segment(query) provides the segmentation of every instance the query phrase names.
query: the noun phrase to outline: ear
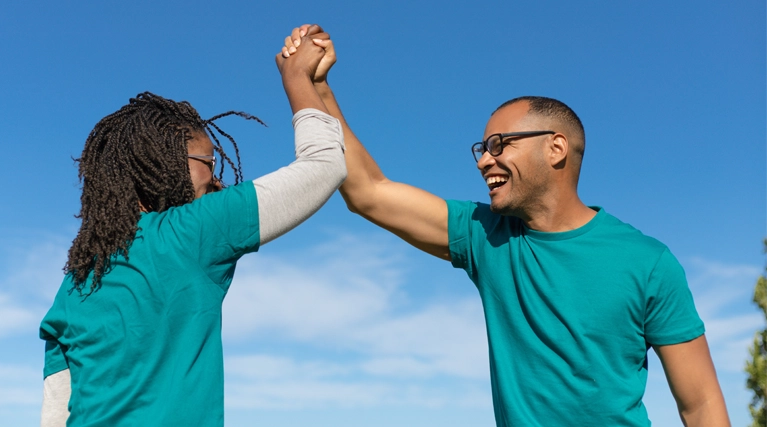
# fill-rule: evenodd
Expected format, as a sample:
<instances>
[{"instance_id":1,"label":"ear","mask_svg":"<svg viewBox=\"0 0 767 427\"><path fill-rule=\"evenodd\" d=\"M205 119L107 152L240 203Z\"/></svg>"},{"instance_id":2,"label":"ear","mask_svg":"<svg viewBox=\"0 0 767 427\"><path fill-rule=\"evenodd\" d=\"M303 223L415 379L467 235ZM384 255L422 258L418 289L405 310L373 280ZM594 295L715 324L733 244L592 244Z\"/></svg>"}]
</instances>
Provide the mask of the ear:
<instances>
[{"instance_id":1,"label":"ear","mask_svg":"<svg viewBox=\"0 0 767 427\"><path fill-rule=\"evenodd\" d=\"M569 143L565 135L561 133L556 133L550 137L548 145L549 150L548 151L549 162L552 167L557 168L563 168L569 151Z\"/></svg>"}]
</instances>

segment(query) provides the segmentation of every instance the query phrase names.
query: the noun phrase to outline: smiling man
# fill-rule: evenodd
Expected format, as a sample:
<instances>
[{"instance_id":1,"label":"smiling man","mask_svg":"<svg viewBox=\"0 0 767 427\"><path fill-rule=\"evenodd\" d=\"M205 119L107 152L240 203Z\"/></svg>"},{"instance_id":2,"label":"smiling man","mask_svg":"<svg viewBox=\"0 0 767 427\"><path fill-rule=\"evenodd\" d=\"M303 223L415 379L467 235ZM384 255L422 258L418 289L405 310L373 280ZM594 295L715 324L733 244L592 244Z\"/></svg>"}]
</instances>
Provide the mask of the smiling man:
<instances>
[{"instance_id":1,"label":"smiling man","mask_svg":"<svg viewBox=\"0 0 767 427\"><path fill-rule=\"evenodd\" d=\"M344 131L348 177L340 190L350 210L397 235L423 251L451 262L454 267L464 269L479 290L485 313L490 355L490 371L497 426L649 426L650 422L642 400L647 378L647 351L651 346L660 358L685 425L729 426L725 405L704 334L704 326L697 313L680 264L666 246L607 213L604 208L587 206L578 197L577 186L585 145L585 134L579 117L561 101L543 97L520 97L504 103L490 116L482 141L472 146L479 174L489 187L490 204L442 199L418 188L388 180L347 125L325 77L336 58L331 42L321 42L326 52L313 81L330 114L341 121ZM308 27L296 28L287 40L282 54L289 57Z\"/></svg>"}]
</instances>

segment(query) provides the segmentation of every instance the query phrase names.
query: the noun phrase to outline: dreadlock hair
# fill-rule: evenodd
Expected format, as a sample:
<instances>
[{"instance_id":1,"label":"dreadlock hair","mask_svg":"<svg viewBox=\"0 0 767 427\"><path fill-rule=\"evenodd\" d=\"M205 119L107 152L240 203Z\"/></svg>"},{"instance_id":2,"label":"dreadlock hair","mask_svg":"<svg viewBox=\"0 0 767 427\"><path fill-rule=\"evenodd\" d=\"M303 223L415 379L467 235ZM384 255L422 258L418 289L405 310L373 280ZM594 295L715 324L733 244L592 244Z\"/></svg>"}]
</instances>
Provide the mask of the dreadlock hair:
<instances>
[{"instance_id":1,"label":"dreadlock hair","mask_svg":"<svg viewBox=\"0 0 767 427\"><path fill-rule=\"evenodd\" d=\"M217 179L222 179L226 163L233 169L236 184L243 180L238 146L233 138L218 127L213 121L226 116L235 115L264 124L260 119L247 113L231 111L203 120L195 109L186 101L177 102L145 91L130 99L128 104L98 122L87 138L81 157L74 160L80 164L78 176L82 185L81 210L77 217L83 221L69 251L64 273L72 275L74 285L70 292L77 290L81 296L87 297L100 288L102 276L110 270L112 258L121 254L127 259L129 249L136 235L141 211L159 212L194 201L195 195L187 160L188 150L187 145L194 133L207 131L215 143L214 150L223 158ZM236 164L225 152L213 129L229 140L234 148ZM92 273L90 287L84 295L87 279Z\"/></svg>"}]
</instances>

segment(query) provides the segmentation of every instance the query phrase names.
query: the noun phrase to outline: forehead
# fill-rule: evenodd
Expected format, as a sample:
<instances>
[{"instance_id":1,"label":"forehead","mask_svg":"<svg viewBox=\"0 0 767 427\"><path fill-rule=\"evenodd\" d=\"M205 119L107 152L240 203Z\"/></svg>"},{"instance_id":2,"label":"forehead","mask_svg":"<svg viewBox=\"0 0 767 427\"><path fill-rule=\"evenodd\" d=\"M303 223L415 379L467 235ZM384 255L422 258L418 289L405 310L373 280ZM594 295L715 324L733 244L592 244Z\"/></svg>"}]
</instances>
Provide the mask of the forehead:
<instances>
[{"instance_id":1,"label":"forehead","mask_svg":"<svg viewBox=\"0 0 767 427\"><path fill-rule=\"evenodd\" d=\"M504 133L537 129L526 129L529 118L527 114L529 109L529 105L527 101L521 101L504 107L493 114L489 120L486 126L483 139L486 139L490 135L498 133Z\"/></svg>"},{"instance_id":2,"label":"forehead","mask_svg":"<svg viewBox=\"0 0 767 427\"><path fill-rule=\"evenodd\" d=\"M194 154L202 154L209 155L213 154L213 150L214 150L212 141L206 133L202 131L192 131L191 134L192 138L188 142L188 149L190 153L194 152Z\"/></svg>"}]
</instances>

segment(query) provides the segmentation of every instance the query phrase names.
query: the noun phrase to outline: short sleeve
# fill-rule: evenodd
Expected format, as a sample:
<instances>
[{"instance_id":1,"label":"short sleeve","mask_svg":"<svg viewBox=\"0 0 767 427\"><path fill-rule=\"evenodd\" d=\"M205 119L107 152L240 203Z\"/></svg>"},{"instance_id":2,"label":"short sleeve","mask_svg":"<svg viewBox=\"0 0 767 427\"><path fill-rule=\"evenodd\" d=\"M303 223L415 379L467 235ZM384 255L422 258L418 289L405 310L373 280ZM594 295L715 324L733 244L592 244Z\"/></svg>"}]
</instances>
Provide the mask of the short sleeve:
<instances>
[{"instance_id":1,"label":"short sleeve","mask_svg":"<svg viewBox=\"0 0 767 427\"><path fill-rule=\"evenodd\" d=\"M247 181L218 192L208 194L189 204L169 210L164 218L158 217L158 224L148 225L156 228L161 245L170 249L177 248L188 252L203 269L231 263L247 253L257 251L260 243L260 235L256 189L252 181Z\"/></svg>"},{"instance_id":2,"label":"short sleeve","mask_svg":"<svg viewBox=\"0 0 767 427\"><path fill-rule=\"evenodd\" d=\"M684 271L676 258L666 249L661 255L652 272L649 279L646 296L645 329L645 338L649 345L670 345L689 341L702 335L705 331L704 325L696 310L692 296L688 286Z\"/></svg>"},{"instance_id":3,"label":"short sleeve","mask_svg":"<svg viewBox=\"0 0 767 427\"><path fill-rule=\"evenodd\" d=\"M45 353L44 364L43 379L51 375L69 368L63 347L58 341L49 336L43 337L41 332L41 338L45 339Z\"/></svg>"},{"instance_id":4,"label":"short sleeve","mask_svg":"<svg viewBox=\"0 0 767 427\"><path fill-rule=\"evenodd\" d=\"M449 248L453 267L466 270L470 276L473 274L471 270L471 228L472 216L477 204L467 201L447 200L448 214L448 226Z\"/></svg>"},{"instance_id":5,"label":"short sleeve","mask_svg":"<svg viewBox=\"0 0 767 427\"><path fill-rule=\"evenodd\" d=\"M66 353L67 347L58 341L63 335L67 327L66 318L66 311L62 304L63 298L68 296L68 291L73 285L71 275L66 275L63 283L60 287L54 300L53 304L41 322L39 330L39 338L45 341L45 348L43 378L69 368Z\"/></svg>"}]
</instances>

